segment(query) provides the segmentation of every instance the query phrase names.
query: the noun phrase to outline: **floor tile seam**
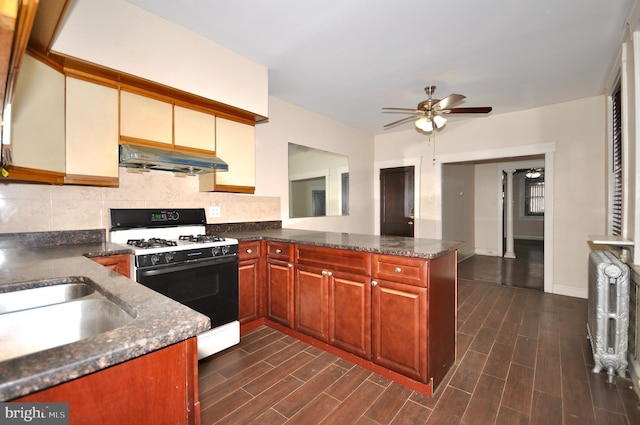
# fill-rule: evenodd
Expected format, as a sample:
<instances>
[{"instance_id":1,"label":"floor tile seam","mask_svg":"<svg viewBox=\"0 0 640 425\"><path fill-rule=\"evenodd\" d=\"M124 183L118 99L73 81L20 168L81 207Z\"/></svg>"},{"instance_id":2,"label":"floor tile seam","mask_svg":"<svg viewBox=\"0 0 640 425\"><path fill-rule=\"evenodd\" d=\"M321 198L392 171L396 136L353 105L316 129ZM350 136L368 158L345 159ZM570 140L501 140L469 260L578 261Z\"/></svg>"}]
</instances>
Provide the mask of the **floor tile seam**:
<instances>
[{"instance_id":1,"label":"floor tile seam","mask_svg":"<svg viewBox=\"0 0 640 425\"><path fill-rule=\"evenodd\" d=\"M255 381L255 380L252 381L239 388L241 388L253 397L256 398L262 395L287 378L291 378L297 381L302 385L304 385L304 381L301 380L289 374L288 374L275 381L270 385L255 395L244 388L248 385L249 385ZM299 388L299 386L295 388Z\"/></svg>"},{"instance_id":2,"label":"floor tile seam","mask_svg":"<svg viewBox=\"0 0 640 425\"><path fill-rule=\"evenodd\" d=\"M231 411L226 413L227 414L220 418L213 424L220 422L230 415L237 411L237 410L242 408L253 401L256 398L246 391L241 387L240 387L236 389L242 391L245 393L250 397L250 399L246 401L246 402L239 406L235 409ZM214 402L209 408L215 404ZM207 409L202 409L203 411Z\"/></svg>"},{"instance_id":3,"label":"floor tile seam","mask_svg":"<svg viewBox=\"0 0 640 425\"><path fill-rule=\"evenodd\" d=\"M455 372L448 384L451 387L459 390L468 394L473 395L476 389L484 369L488 360L488 355L474 351L472 352L485 356L485 359L483 364L481 368L480 369L480 374L479 374L477 379L474 384L473 388L470 392L451 384L451 381L455 375ZM473 351L468 349L467 354L469 351ZM466 358L466 353L465 356Z\"/></svg>"},{"instance_id":4,"label":"floor tile seam","mask_svg":"<svg viewBox=\"0 0 640 425\"><path fill-rule=\"evenodd\" d=\"M311 381L313 379L321 373L330 367L335 364L335 360L330 363L326 365L322 368L318 370L314 373L306 380L302 380L302 378L300 378L296 377L306 383L307 382ZM316 356L316 357L303 365L302 365L297 369L291 372L290 375L295 377L295 375L294 374L301 369L307 366L308 366L309 363L318 358L318 356ZM335 366L342 369L339 365Z\"/></svg>"}]
</instances>

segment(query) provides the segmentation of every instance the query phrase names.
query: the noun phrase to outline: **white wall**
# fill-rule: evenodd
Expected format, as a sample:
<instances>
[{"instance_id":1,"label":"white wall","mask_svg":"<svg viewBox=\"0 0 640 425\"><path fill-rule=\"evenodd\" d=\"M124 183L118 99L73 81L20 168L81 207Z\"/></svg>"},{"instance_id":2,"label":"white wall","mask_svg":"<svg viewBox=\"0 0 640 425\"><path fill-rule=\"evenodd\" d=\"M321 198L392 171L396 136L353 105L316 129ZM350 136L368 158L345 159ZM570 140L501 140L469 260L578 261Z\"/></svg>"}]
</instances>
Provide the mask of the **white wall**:
<instances>
[{"instance_id":1,"label":"white wall","mask_svg":"<svg viewBox=\"0 0 640 425\"><path fill-rule=\"evenodd\" d=\"M256 125L256 176L257 180L256 195L279 197L281 201L281 215L284 227L312 230L345 232L370 234L374 232L373 221L374 208L373 195L373 135L344 125L317 114L270 96L269 101L270 118L268 122ZM350 212L349 216L317 217L290 219L288 208L289 203L288 184L288 146L289 142L346 155L349 160L350 198Z\"/></svg>"},{"instance_id":2,"label":"white wall","mask_svg":"<svg viewBox=\"0 0 640 425\"><path fill-rule=\"evenodd\" d=\"M52 50L172 87L264 116L268 116L268 69L213 42L123 0L75 0L53 45Z\"/></svg>"},{"instance_id":3,"label":"white wall","mask_svg":"<svg viewBox=\"0 0 640 425\"><path fill-rule=\"evenodd\" d=\"M555 161L550 174L554 175L553 251L552 292L586 297L587 279L586 259L589 251L587 235L604 233L605 213L605 182L603 178L605 163L605 99L603 95L589 98L513 113L476 117L455 122L451 118L445 128L435 138L436 163L441 158L461 153L470 155L510 148L510 152L517 152L519 148L551 142L556 142ZM405 131L375 136L375 161L395 159L404 155L411 157L423 156L422 179L422 195L420 237L439 237L441 225L441 184L437 177L438 167L431 161L432 151L427 142L429 138L412 128Z\"/></svg>"},{"instance_id":4,"label":"white wall","mask_svg":"<svg viewBox=\"0 0 640 425\"><path fill-rule=\"evenodd\" d=\"M502 250L498 244L500 239L497 235L501 233L499 227L503 225L498 219L502 207L497 193L502 189L497 187L497 175L501 172L495 163L490 164L479 164L475 166L475 230L475 252L480 255L484 255L497 256L501 254Z\"/></svg>"},{"instance_id":5,"label":"white wall","mask_svg":"<svg viewBox=\"0 0 640 425\"><path fill-rule=\"evenodd\" d=\"M447 164L442 171L442 195L443 199L442 206L442 238L446 240L463 241L465 243L458 248L459 254L457 259L462 260L475 254L475 219L474 215L475 189L475 166L471 164Z\"/></svg>"}]
</instances>

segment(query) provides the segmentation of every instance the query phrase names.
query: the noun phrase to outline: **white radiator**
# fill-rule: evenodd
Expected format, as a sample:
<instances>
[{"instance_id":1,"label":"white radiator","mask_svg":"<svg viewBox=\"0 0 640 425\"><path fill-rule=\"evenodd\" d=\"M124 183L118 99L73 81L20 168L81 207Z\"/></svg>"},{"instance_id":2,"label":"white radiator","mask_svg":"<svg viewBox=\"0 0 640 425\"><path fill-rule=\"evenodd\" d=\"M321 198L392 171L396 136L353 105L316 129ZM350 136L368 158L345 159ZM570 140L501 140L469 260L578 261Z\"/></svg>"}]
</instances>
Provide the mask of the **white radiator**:
<instances>
[{"instance_id":1,"label":"white radiator","mask_svg":"<svg viewBox=\"0 0 640 425\"><path fill-rule=\"evenodd\" d=\"M612 383L616 372L619 376L624 377L628 363L627 359L629 312L629 285L630 279L628 266L612 253L608 251L592 250L589 255L589 288L587 332L591 343L595 366L593 372L598 373L604 369L608 371L608 382Z\"/></svg>"}]
</instances>

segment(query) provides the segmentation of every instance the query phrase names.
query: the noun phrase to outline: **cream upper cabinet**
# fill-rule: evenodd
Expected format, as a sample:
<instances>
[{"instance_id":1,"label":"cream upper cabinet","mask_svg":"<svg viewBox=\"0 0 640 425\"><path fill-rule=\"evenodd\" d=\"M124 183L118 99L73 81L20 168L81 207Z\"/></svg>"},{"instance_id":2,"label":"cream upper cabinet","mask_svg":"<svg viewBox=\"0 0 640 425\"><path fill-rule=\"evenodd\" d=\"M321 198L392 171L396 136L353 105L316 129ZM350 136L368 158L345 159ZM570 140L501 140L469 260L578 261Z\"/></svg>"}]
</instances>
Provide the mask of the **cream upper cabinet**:
<instances>
[{"instance_id":1,"label":"cream upper cabinet","mask_svg":"<svg viewBox=\"0 0 640 425\"><path fill-rule=\"evenodd\" d=\"M64 173L65 169L65 79L64 75L26 54L23 59L16 85L11 110L11 136L10 140L11 162L13 166Z\"/></svg>"},{"instance_id":2,"label":"cream upper cabinet","mask_svg":"<svg viewBox=\"0 0 640 425\"><path fill-rule=\"evenodd\" d=\"M174 106L174 143L176 147L184 147L210 151L215 151L216 125L216 118L214 115L178 106Z\"/></svg>"},{"instance_id":3,"label":"cream upper cabinet","mask_svg":"<svg viewBox=\"0 0 640 425\"><path fill-rule=\"evenodd\" d=\"M217 191L247 193L254 193L255 189L255 130L254 126L222 118L216 116L216 155L229 165L229 172L217 172L200 176L200 191Z\"/></svg>"},{"instance_id":4,"label":"cream upper cabinet","mask_svg":"<svg viewBox=\"0 0 640 425\"><path fill-rule=\"evenodd\" d=\"M103 183L108 185L109 178L114 178L117 185L118 171L118 95L117 89L96 84L73 78L67 77L66 86L66 172L65 183L73 183L85 176L101 178L107 178ZM96 180L95 184L101 185Z\"/></svg>"},{"instance_id":5,"label":"cream upper cabinet","mask_svg":"<svg viewBox=\"0 0 640 425\"><path fill-rule=\"evenodd\" d=\"M136 94L121 89L120 96L120 136L128 138L154 142L163 143L171 145L173 141L173 104Z\"/></svg>"}]
</instances>

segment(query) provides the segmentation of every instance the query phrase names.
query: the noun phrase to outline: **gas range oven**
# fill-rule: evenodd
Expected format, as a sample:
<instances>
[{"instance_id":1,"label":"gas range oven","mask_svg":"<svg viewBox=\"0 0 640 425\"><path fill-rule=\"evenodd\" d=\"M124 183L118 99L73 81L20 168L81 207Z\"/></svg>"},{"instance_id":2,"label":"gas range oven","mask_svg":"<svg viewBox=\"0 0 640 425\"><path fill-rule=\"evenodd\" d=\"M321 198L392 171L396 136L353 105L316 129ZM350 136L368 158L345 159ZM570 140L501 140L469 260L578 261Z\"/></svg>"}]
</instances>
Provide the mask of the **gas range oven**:
<instances>
[{"instance_id":1,"label":"gas range oven","mask_svg":"<svg viewBox=\"0 0 640 425\"><path fill-rule=\"evenodd\" d=\"M209 317L211 321L211 329L198 335L198 358L204 358L238 343L240 338L240 330L238 318L238 243L236 239L206 235L206 217L204 209L110 209L111 222L110 239L113 243L129 245L132 249L131 276L136 281Z\"/></svg>"}]
</instances>

